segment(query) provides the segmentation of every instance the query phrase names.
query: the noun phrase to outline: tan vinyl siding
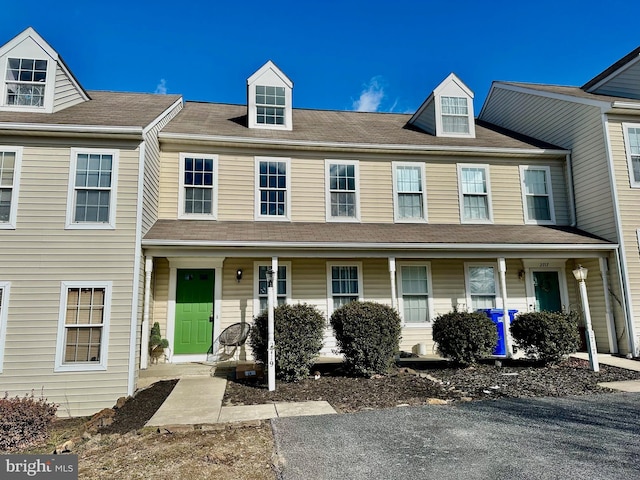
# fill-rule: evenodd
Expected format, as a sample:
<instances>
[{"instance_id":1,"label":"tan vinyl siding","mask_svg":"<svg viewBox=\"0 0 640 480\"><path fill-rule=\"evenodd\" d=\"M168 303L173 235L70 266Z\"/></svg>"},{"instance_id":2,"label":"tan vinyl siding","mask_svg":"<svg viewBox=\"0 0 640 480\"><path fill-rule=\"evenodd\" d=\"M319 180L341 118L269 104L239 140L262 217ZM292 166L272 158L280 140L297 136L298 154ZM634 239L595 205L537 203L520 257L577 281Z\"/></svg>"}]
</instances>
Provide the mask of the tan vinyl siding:
<instances>
[{"instance_id":1,"label":"tan vinyl siding","mask_svg":"<svg viewBox=\"0 0 640 480\"><path fill-rule=\"evenodd\" d=\"M55 87L53 108L53 112L59 111L85 101L82 94L59 65L57 65L56 70Z\"/></svg>"},{"instance_id":2,"label":"tan vinyl siding","mask_svg":"<svg viewBox=\"0 0 640 480\"><path fill-rule=\"evenodd\" d=\"M436 135L436 122L435 105L435 101L431 100L422 113L413 124L419 128L432 135Z\"/></svg>"},{"instance_id":3,"label":"tan vinyl siding","mask_svg":"<svg viewBox=\"0 0 640 480\"><path fill-rule=\"evenodd\" d=\"M160 176L158 206L158 218L165 219L178 219L178 201L179 179L179 153L171 151L161 150L160 155Z\"/></svg>"},{"instance_id":4,"label":"tan vinyl siding","mask_svg":"<svg viewBox=\"0 0 640 480\"><path fill-rule=\"evenodd\" d=\"M600 352L610 352L607 327L606 322L606 310L604 298L604 292L602 279L599 273L599 263L597 259L577 259L575 265L579 264L589 270L586 284L592 327L596 338L597 350ZM570 308L579 312L583 312L580 296L578 283L574 279L572 271L574 264L568 262L566 271L568 286L570 297ZM581 315L582 324L584 327L584 317Z\"/></svg>"},{"instance_id":5,"label":"tan vinyl siding","mask_svg":"<svg viewBox=\"0 0 640 480\"><path fill-rule=\"evenodd\" d=\"M600 110L596 107L509 90L496 86L492 92L490 100L486 105L481 119L572 150L574 183L578 227L613 241L617 241L608 173L607 157Z\"/></svg>"},{"instance_id":6,"label":"tan vinyl siding","mask_svg":"<svg viewBox=\"0 0 640 480\"><path fill-rule=\"evenodd\" d=\"M324 222L326 218L325 211L325 172L323 159L304 159L292 158L291 163L291 221L319 222Z\"/></svg>"},{"instance_id":7,"label":"tan vinyl siding","mask_svg":"<svg viewBox=\"0 0 640 480\"><path fill-rule=\"evenodd\" d=\"M116 144L104 145L110 149L120 147L115 230L64 230L71 155L69 147L58 146L53 142L47 145L32 143L25 145L22 166L17 228L0 232L3 247L0 252L3 279L12 283L2 379L3 388L13 396L45 385L44 395L50 400L61 405L60 415L86 415L113 405L116 398L127 394L127 388L133 279L138 272L133 272L135 244L138 149ZM109 334L107 371L95 372L53 372L55 355L62 281L111 281L113 285Z\"/></svg>"},{"instance_id":8,"label":"tan vinyl siding","mask_svg":"<svg viewBox=\"0 0 640 480\"><path fill-rule=\"evenodd\" d=\"M152 299L152 303L150 307L150 329L154 322L160 323L161 330L166 336L167 324L169 289L169 277L170 273L168 260L164 258L154 258L154 269L152 279L152 290L151 295Z\"/></svg>"},{"instance_id":9,"label":"tan vinyl siding","mask_svg":"<svg viewBox=\"0 0 640 480\"><path fill-rule=\"evenodd\" d=\"M384 223L393 222L393 198L392 175L392 166L390 161L386 162L360 161L360 184L361 222Z\"/></svg>"},{"instance_id":10,"label":"tan vinyl siding","mask_svg":"<svg viewBox=\"0 0 640 480\"><path fill-rule=\"evenodd\" d=\"M429 223L436 223L446 224L451 223L456 224L460 223L460 215L459 204L457 171L455 162L433 162L426 164L425 169L428 219Z\"/></svg>"},{"instance_id":11,"label":"tan vinyl siding","mask_svg":"<svg viewBox=\"0 0 640 480\"><path fill-rule=\"evenodd\" d=\"M255 208L255 160L253 156L220 155L218 163L219 174L218 183L219 187L218 206L218 219L222 221L229 220L251 220L255 218L254 212Z\"/></svg>"},{"instance_id":12,"label":"tan vinyl siding","mask_svg":"<svg viewBox=\"0 0 640 480\"><path fill-rule=\"evenodd\" d=\"M630 98L640 99L640 62L636 62L636 63L611 79L596 89L593 93Z\"/></svg>"}]
</instances>

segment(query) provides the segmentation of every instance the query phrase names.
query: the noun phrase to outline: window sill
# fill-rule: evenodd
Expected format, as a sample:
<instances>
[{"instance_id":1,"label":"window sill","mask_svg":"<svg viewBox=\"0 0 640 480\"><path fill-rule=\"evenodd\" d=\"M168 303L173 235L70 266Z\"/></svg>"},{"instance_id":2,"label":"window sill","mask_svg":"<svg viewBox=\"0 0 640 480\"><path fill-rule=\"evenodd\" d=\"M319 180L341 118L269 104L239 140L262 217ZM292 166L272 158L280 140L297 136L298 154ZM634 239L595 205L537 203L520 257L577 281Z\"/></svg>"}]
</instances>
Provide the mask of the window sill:
<instances>
[{"instance_id":1,"label":"window sill","mask_svg":"<svg viewBox=\"0 0 640 480\"><path fill-rule=\"evenodd\" d=\"M68 223L64 226L66 230L115 230L115 224L107 223Z\"/></svg>"},{"instance_id":2,"label":"window sill","mask_svg":"<svg viewBox=\"0 0 640 480\"><path fill-rule=\"evenodd\" d=\"M107 371L107 366L102 364L69 364L57 365L54 369L54 373L77 372L84 372L103 371Z\"/></svg>"}]
</instances>

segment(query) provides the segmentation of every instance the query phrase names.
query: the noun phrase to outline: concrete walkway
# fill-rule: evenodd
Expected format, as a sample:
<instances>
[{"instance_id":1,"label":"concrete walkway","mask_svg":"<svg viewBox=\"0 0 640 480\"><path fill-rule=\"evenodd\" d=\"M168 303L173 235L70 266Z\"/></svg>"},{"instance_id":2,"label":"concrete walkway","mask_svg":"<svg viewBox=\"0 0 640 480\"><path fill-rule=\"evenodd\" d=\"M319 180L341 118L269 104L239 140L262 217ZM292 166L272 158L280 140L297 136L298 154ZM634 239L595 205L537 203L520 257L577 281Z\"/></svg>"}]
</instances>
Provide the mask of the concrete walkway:
<instances>
[{"instance_id":1,"label":"concrete walkway","mask_svg":"<svg viewBox=\"0 0 640 480\"><path fill-rule=\"evenodd\" d=\"M629 370L640 372L640 361L622 358L608 354L597 354L599 364L612 366ZM626 380L628 381L605 382L599 383L598 385L603 387L625 392L640 392L640 380ZM572 356L586 360L590 359L587 353L580 352L572 355Z\"/></svg>"}]
</instances>

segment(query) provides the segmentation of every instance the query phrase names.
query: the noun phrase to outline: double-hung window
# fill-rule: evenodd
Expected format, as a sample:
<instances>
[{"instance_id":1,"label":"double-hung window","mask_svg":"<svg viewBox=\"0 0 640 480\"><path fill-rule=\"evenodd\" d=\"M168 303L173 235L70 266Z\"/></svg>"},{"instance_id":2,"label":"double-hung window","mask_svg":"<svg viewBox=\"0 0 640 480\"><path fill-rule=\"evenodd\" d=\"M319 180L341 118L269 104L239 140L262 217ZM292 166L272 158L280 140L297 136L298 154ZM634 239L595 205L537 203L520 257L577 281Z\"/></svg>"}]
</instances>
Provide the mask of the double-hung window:
<instances>
[{"instance_id":1,"label":"double-hung window","mask_svg":"<svg viewBox=\"0 0 640 480\"><path fill-rule=\"evenodd\" d=\"M215 219L217 212L217 166L218 156L210 155L180 153L180 193L179 197L180 207L180 218L192 218Z\"/></svg>"},{"instance_id":2,"label":"double-hung window","mask_svg":"<svg viewBox=\"0 0 640 480\"><path fill-rule=\"evenodd\" d=\"M0 372L1 374L3 369L4 349L7 318L8 302L10 286L9 282L0 282Z\"/></svg>"},{"instance_id":3,"label":"double-hung window","mask_svg":"<svg viewBox=\"0 0 640 480\"><path fill-rule=\"evenodd\" d=\"M0 229L15 229L16 223L20 168L22 153L22 147L3 147L0 147Z\"/></svg>"},{"instance_id":4,"label":"double-hung window","mask_svg":"<svg viewBox=\"0 0 640 480\"><path fill-rule=\"evenodd\" d=\"M443 133L448 134L470 134L469 124L470 118L468 104L468 99L465 97L459 97L443 96L440 97L441 103L442 123Z\"/></svg>"},{"instance_id":5,"label":"double-hung window","mask_svg":"<svg viewBox=\"0 0 640 480\"><path fill-rule=\"evenodd\" d=\"M357 264L328 264L328 291L330 292L329 305L329 315L336 309L351 302L361 300L362 296L362 291L361 266L358 262Z\"/></svg>"},{"instance_id":6,"label":"double-hung window","mask_svg":"<svg viewBox=\"0 0 640 480\"><path fill-rule=\"evenodd\" d=\"M268 86L256 85L256 95L255 99L256 107L256 123L267 125L285 125L285 88L280 86Z\"/></svg>"},{"instance_id":7,"label":"double-hung window","mask_svg":"<svg viewBox=\"0 0 640 480\"><path fill-rule=\"evenodd\" d=\"M63 282L61 290L61 303L56 360L56 371L85 370L106 370L106 354L108 339L108 333L112 284L108 282L91 283L87 282Z\"/></svg>"},{"instance_id":8,"label":"double-hung window","mask_svg":"<svg viewBox=\"0 0 640 480\"><path fill-rule=\"evenodd\" d=\"M522 194L524 209L525 223L544 224L551 224L555 223L555 213L553 208L552 193L550 177L550 168L543 166L520 166L520 172L522 187Z\"/></svg>"},{"instance_id":9,"label":"double-hung window","mask_svg":"<svg viewBox=\"0 0 640 480\"><path fill-rule=\"evenodd\" d=\"M6 94L5 105L32 107L44 107L47 70L47 60L43 60L22 58L7 58L6 82Z\"/></svg>"},{"instance_id":10,"label":"double-hung window","mask_svg":"<svg viewBox=\"0 0 640 480\"><path fill-rule=\"evenodd\" d=\"M468 306L470 306L471 311L475 311L479 309L490 309L498 307L498 303L496 275L496 268L494 265L470 264L466 264L466 271L467 297Z\"/></svg>"},{"instance_id":11,"label":"double-hung window","mask_svg":"<svg viewBox=\"0 0 640 480\"><path fill-rule=\"evenodd\" d=\"M463 223L490 223L493 221L491 205L490 185L489 178L489 169L487 165L458 165L458 172L461 212L461 218Z\"/></svg>"},{"instance_id":12,"label":"double-hung window","mask_svg":"<svg viewBox=\"0 0 640 480\"><path fill-rule=\"evenodd\" d=\"M72 149L71 157L70 182L67 218L67 228L115 228L116 180L117 176L118 154L117 150Z\"/></svg>"},{"instance_id":13,"label":"double-hung window","mask_svg":"<svg viewBox=\"0 0 640 480\"><path fill-rule=\"evenodd\" d=\"M631 188L640 188L640 125L628 125L624 124L624 130L625 140Z\"/></svg>"},{"instance_id":14,"label":"double-hung window","mask_svg":"<svg viewBox=\"0 0 640 480\"><path fill-rule=\"evenodd\" d=\"M432 315L430 306L431 290L430 270L428 264L416 264L399 265L399 282L400 307L402 318L404 323L410 325L419 325L431 321Z\"/></svg>"},{"instance_id":15,"label":"double-hung window","mask_svg":"<svg viewBox=\"0 0 640 480\"><path fill-rule=\"evenodd\" d=\"M289 176L290 164L290 159L286 158L256 157L256 183L257 187L256 200L256 214L255 216L257 220L289 220L290 216L290 180Z\"/></svg>"},{"instance_id":16,"label":"double-hung window","mask_svg":"<svg viewBox=\"0 0 640 480\"><path fill-rule=\"evenodd\" d=\"M264 312L268 307L268 273L271 269L271 264L264 264L256 263L254 268L255 276L255 284L254 282L256 304L254 306L254 315ZM275 306L286 304L290 296L290 278L291 264L288 262L278 264L277 279L273 289L276 296Z\"/></svg>"},{"instance_id":17,"label":"double-hung window","mask_svg":"<svg viewBox=\"0 0 640 480\"><path fill-rule=\"evenodd\" d=\"M413 222L426 220L426 202L424 168L424 164L420 163L407 163L393 162L394 200L394 206L395 220L398 222Z\"/></svg>"},{"instance_id":18,"label":"double-hung window","mask_svg":"<svg viewBox=\"0 0 640 480\"><path fill-rule=\"evenodd\" d=\"M327 214L327 221L359 221L360 217L359 202L358 178L359 174L358 161L330 160L326 160L326 180L327 190L326 194L327 202L326 208Z\"/></svg>"}]
</instances>

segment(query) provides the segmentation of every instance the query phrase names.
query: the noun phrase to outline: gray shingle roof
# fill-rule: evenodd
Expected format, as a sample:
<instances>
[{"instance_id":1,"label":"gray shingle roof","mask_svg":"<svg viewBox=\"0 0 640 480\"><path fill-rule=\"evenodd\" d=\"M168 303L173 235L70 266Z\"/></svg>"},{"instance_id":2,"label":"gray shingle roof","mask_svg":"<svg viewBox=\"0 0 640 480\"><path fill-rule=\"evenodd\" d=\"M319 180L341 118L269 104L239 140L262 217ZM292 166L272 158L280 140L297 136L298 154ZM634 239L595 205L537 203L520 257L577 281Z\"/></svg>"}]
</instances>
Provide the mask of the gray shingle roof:
<instances>
[{"instance_id":1,"label":"gray shingle roof","mask_svg":"<svg viewBox=\"0 0 640 480\"><path fill-rule=\"evenodd\" d=\"M0 112L0 129L3 123L46 124L63 125L144 127L146 127L164 111L179 99L180 95L167 95L97 91L89 91L90 100L51 114L23 112Z\"/></svg>"},{"instance_id":2,"label":"gray shingle roof","mask_svg":"<svg viewBox=\"0 0 640 480\"><path fill-rule=\"evenodd\" d=\"M449 224L384 224L362 223L266 222L176 220L158 220L144 237L143 244L166 245L216 245L243 244L257 246L261 243L270 244L277 243L285 247L294 247L298 244L313 244L320 248L327 247L346 248L367 245L373 248L394 244L407 248L428 248L428 244L454 244L454 248L466 245L477 245L506 244L527 246L534 245L552 246L556 245L589 246L600 248L615 245L600 238L570 227L525 225L471 225Z\"/></svg>"},{"instance_id":3,"label":"gray shingle roof","mask_svg":"<svg viewBox=\"0 0 640 480\"><path fill-rule=\"evenodd\" d=\"M186 102L182 111L163 129L163 133L203 135L255 139L347 144L383 145L477 147L527 149L558 149L558 147L530 138L499 130L489 124L480 121L476 122L476 139L464 138L436 137L409 125L410 114L377 113L299 109L293 109L293 131L247 128L247 106L237 105L191 102Z\"/></svg>"},{"instance_id":4,"label":"gray shingle roof","mask_svg":"<svg viewBox=\"0 0 640 480\"><path fill-rule=\"evenodd\" d=\"M615 96L596 94L586 92L579 87L554 85L538 84L515 82L496 82L497 84L508 85L540 91L544 92L570 96L579 98L613 103L623 100L630 103L636 103L640 106L640 100L636 99Z\"/></svg>"}]
</instances>

